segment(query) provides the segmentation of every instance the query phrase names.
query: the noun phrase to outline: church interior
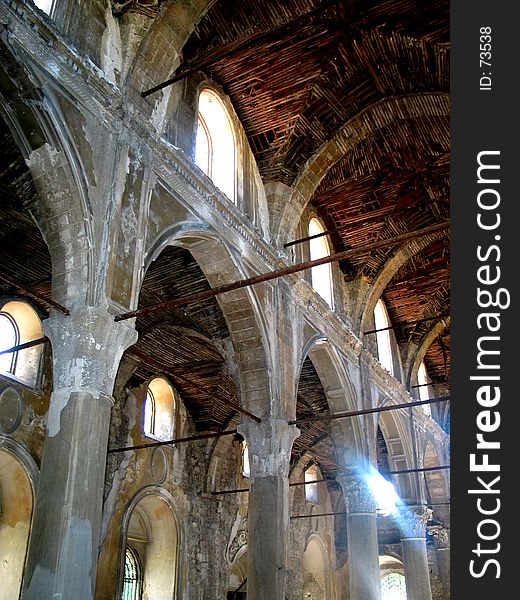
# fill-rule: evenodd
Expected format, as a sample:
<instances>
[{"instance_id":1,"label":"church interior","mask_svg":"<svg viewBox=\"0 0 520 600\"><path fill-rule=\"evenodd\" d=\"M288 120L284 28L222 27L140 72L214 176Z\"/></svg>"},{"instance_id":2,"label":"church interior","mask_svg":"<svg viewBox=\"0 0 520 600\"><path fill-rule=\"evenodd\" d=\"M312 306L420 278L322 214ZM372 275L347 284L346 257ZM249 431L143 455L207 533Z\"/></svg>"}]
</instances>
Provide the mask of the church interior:
<instances>
[{"instance_id":1,"label":"church interior","mask_svg":"<svg viewBox=\"0 0 520 600\"><path fill-rule=\"evenodd\" d=\"M450 596L450 189L449 2L441 0L0 0L0 600L447 600Z\"/></svg>"}]
</instances>

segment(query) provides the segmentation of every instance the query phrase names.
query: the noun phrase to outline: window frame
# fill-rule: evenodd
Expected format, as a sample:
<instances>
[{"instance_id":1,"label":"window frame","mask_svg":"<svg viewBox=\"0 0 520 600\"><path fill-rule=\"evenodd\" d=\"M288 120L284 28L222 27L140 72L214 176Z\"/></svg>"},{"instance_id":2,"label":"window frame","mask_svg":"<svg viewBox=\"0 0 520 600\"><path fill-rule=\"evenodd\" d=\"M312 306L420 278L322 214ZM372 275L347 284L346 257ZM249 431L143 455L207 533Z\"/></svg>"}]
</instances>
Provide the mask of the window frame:
<instances>
[{"instance_id":1,"label":"window frame","mask_svg":"<svg viewBox=\"0 0 520 600\"><path fill-rule=\"evenodd\" d=\"M0 318L3 318L7 320L11 326L14 333L14 343L2 349L6 350L13 347L20 345L20 333L18 325L16 321L12 315L8 312L4 311L0 307ZM10 353L11 359L9 368L4 371L0 369L0 374L9 377L16 377L16 366L18 355L18 351ZM2 354L0 358L3 359L9 354Z\"/></svg>"},{"instance_id":2,"label":"window frame","mask_svg":"<svg viewBox=\"0 0 520 600\"><path fill-rule=\"evenodd\" d=\"M332 264L328 263L311 268L310 281L311 285L316 292L327 304L334 311L334 286ZM314 260L331 255L331 248L327 236L323 235L321 237L309 240L309 259ZM307 226L307 232L309 237L324 233L326 229L322 221L317 216L312 216L309 220ZM322 293L325 287L325 278L324 273L327 273L326 289L326 294ZM314 225L317 231L310 231Z\"/></svg>"},{"instance_id":3,"label":"window frame","mask_svg":"<svg viewBox=\"0 0 520 600\"><path fill-rule=\"evenodd\" d=\"M398 571L391 571L384 574L380 579L381 596L381 600L407 600L406 584L406 580L404 574ZM386 590L392 592L391 587L387 590L384 589L385 583L392 579L399 579L399 590L400 596L399 598L389 597L385 598L384 594Z\"/></svg>"},{"instance_id":4,"label":"window frame","mask_svg":"<svg viewBox=\"0 0 520 600\"><path fill-rule=\"evenodd\" d=\"M143 588L143 569L137 551L129 545L125 549L125 557L123 571L123 580L121 596L121 600L141 600ZM127 566L130 562L136 575L131 579L127 577ZM129 590L130 596L127 591L125 594L125 588L128 582L135 582L135 586L133 590Z\"/></svg>"},{"instance_id":5,"label":"window frame","mask_svg":"<svg viewBox=\"0 0 520 600\"><path fill-rule=\"evenodd\" d=\"M305 500L315 505L319 505L319 495L318 480L320 479L319 474L319 468L317 464L313 462L306 467L304 471L304 480L306 484L304 487L305 494ZM307 483L312 481L315 483ZM309 478L313 476L313 479Z\"/></svg>"},{"instance_id":6,"label":"window frame","mask_svg":"<svg viewBox=\"0 0 520 600\"><path fill-rule=\"evenodd\" d=\"M38 307L23 296L3 296L0 300L0 314L8 320L16 333L16 341L13 347L37 340L41 340L44 336L42 328L42 314ZM0 376L10 379L21 385L34 390L40 390L42 378L42 358L44 354L44 344L40 343L16 351L12 353L11 365L9 369L0 371ZM0 354L0 358L6 356Z\"/></svg>"},{"instance_id":7,"label":"window frame","mask_svg":"<svg viewBox=\"0 0 520 600\"><path fill-rule=\"evenodd\" d=\"M197 125L195 134L194 155L194 162L213 182L218 189L229 198L233 204L238 205L238 166L239 160L237 138L234 121L231 112L227 106L220 93L208 85L204 85L199 91L197 105ZM233 150L232 164L227 175L230 179L223 185L214 178L216 172L227 171L227 168L223 170L222 165L216 165L217 158L222 156L226 152L218 153L219 146L218 142L222 137L222 133L216 136L215 131L216 125L212 124L208 116L201 108L201 98L204 94L215 100L220 109L220 115L221 123L226 122L224 129L228 128L229 137L224 143L230 142ZM197 141L199 126L203 127L208 144L208 170L204 169L201 164L197 161ZM232 196L228 195L231 189L225 189L228 185L232 186Z\"/></svg>"},{"instance_id":8,"label":"window frame","mask_svg":"<svg viewBox=\"0 0 520 600\"><path fill-rule=\"evenodd\" d=\"M383 331L375 331L376 338L377 356L379 361L384 368L389 371L391 375L395 376L394 355L394 351L390 334L390 330L391 324L386 305L383 299L379 298L374 308L374 317L375 329L383 329ZM389 362L388 365L383 352L387 350L387 358ZM378 316L378 311L381 316L382 321L381 322Z\"/></svg>"},{"instance_id":9,"label":"window frame","mask_svg":"<svg viewBox=\"0 0 520 600\"><path fill-rule=\"evenodd\" d=\"M175 433L177 418L177 409L179 400L179 395L176 389L167 378L161 375L158 375L151 378L148 382L142 412L142 434L146 437L159 441L167 441L175 437ZM170 397L166 399L166 405L171 407L168 418L169 424L169 433L163 436L158 430L158 418L161 418L159 425L165 420L166 410L165 406L161 411L161 404L165 404L163 396L164 393L168 393ZM151 406L151 413L150 430L147 431L146 426L147 406ZM154 391L153 386L155 382L162 382L159 384L166 387L167 391L159 390Z\"/></svg>"}]
</instances>

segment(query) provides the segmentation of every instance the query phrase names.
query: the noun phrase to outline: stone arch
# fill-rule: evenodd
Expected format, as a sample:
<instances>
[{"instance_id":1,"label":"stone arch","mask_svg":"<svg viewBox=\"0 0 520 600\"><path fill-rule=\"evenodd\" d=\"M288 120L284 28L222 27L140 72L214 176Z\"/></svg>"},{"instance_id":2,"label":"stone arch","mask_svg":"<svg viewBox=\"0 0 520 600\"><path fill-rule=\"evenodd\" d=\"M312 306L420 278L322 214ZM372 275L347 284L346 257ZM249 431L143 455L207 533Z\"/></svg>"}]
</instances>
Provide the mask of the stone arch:
<instances>
[{"instance_id":1,"label":"stone arch","mask_svg":"<svg viewBox=\"0 0 520 600\"><path fill-rule=\"evenodd\" d=\"M137 105L141 114L147 118L151 118L157 129L164 126L165 117L169 112L174 100L174 86L168 86L146 98L141 98L141 93L169 79L181 63L182 49L197 25L216 0L206 0L196 3L181 3L169 0L155 19L136 52L136 59L129 72L126 82L126 86L129 100ZM168 60L163 59L164 55L168 55Z\"/></svg>"},{"instance_id":2,"label":"stone arch","mask_svg":"<svg viewBox=\"0 0 520 600\"><path fill-rule=\"evenodd\" d=\"M410 345L407 349L405 356L406 356L406 361L404 366L405 372L405 379L408 390L417 377L417 371L429 348L437 336L450 326L450 317L446 317L433 325L427 333L423 337L418 347L412 346Z\"/></svg>"},{"instance_id":3,"label":"stone arch","mask_svg":"<svg viewBox=\"0 0 520 600\"><path fill-rule=\"evenodd\" d=\"M273 397L269 373L271 369L268 352L267 330L256 289L251 287L239 289L216 297L227 324L240 376L240 400L243 407L261 417L269 413L272 407L266 404L265 399ZM215 233L199 223L184 224L182 227L176 226L162 232L151 246L144 261L147 268L167 245L175 245L189 250L213 288L245 278L247 275L231 248Z\"/></svg>"},{"instance_id":4,"label":"stone arch","mask_svg":"<svg viewBox=\"0 0 520 600\"><path fill-rule=\"evenodd\" d=\"M448 93L431 92L397 97L385 98L369 106L349 120L337 133L333 138L323 144L313 156L303 166L288 197L284 199L284 205L276 223L272 223L274 240L281 245L285 240L294 239L294 233L304 210L321 181L328 171L341 157L350 152L376 129L379 130L398 120L426 117L449 116L450 112L449 97Z\"/></svg>"},{"instance_id":5,"label":"stone arch","mask_svg":"<svg viewBox=\"0 0 520 600\"><path fill-rule=\"evenodd\" d=\"M300 363L300 371L307 355L316 370L326 396L331 414L355 410L358 405L358 400L355 387L350 380L342 358L337 350L330 342L323 340L323 336L315 335L304 346ZM353 418L342 419L330 421L333 442L336 452L341 451L345 456L345 462L356 462L362 449L362 432L357 420Z\"/></svg>"},{"instance_id":6,"label":"stone arch","mask_svg":"<svg viewBox=\"0 0 520 600\"><path fill-rule=\"evenodd\" d=\"M320 589L322 594L321 600L331 597L331 583L330 578L331 568L329 552L325 544L320 535L316 533L312 533L308 538L303 555L304 589L304 593L308 593L308 597L314 600L319 600Z\"/></svg>"},{"instance_id":7,"label":"stone arch","mask_svg":"<svg viewBox=\"0 0 520 600\"><path fill-rule=\"evenodd\" d=\"M426 498L427 502L433 504L448 503L450 498L449 487L449 479L445 470L424 471L424 478ZM423 468L433 467L444 466L445 462L441 460L434 440L428 439L425 445L422 460ZM439 510L433 505L434 511Z\"/></svg>"},{"instance_id":8,"label":"stone arch","mask_svg":"<svg viewBox=\"0 0 520 600\"><path fill-rule=\"evenodd\" d=\"M145 542L148 546L146 550L146 559L143 563L143 578L144 590L159 600L167 600L183 597L183 592L185 585L182 563L182 557L186 555L184 546L185 538L183 527L179 517L180 512L173 496L163 488L155 486L150 486L140 490L127 505L121 526L120 555L118 583L118 598L122 592L125 555L132 515L136 513L141 519L145 517L145 527L149 537Z\"/></svg>"},{"instance_id":9,"label":"stone arch","mask_svg":"<svg viewBox=\"0 0 520 600\"><path fill-rule=\"evenodd\" d=\"M359 330L362 332L370 328L370 323L373 317L374 309L378 301L382 296L385 289L399 269L408 261L420 252L428 247L431 243L444 235L442 232L432 234L423 238L412 240L404 244L388 259L370 287L367 290L361 301L357 304L362 308L358 317Z\"/></svg>"},{"instance_id":10,"label":"stone arch","mask_svg":"<svg viewBox=\"0 0 520 600\"><path fill-rule=\"evenodd\" d=\"M247 593L247 581L246 583L247 573L248 550L246 543L238 552L230 568L228 588L230 592L234 592L239 589L241 591Z\"/></svg>"},{"instance_id":11,"label":"stone arch","mask_svg":"<svg viewBox=\"0 0 520 600\"><path fill-rule=\"evenodd\" d=\"M405 470L415 467L414 455L414 443L412 439L409 424L405 422L406 415L397 414L405 411L388 411L379 413L377 425L379 425L387 447L391 470ZM402 500L415 500L419 495L416 478L412 474L404 473L399 475L393 475L392 479L399 493ZM379 405L384 406L392 402L388 399L384 399Z\"/></svg>"},{"instance_id":12,"label":"stone arch","mask_svg":"<svg viewBox=\"0 0 520 600\"><path fill-rule=\"evenodd\" d=\"M2 597L6 600L13 600L18 599L20 593L23 573L26 557L36 489L38 477L38 470L31 456L24 447L9 438L0 435L0 562L6 568L2 580Z\"/></svg>"},{"instance_id":13,"label":"stone arch","mask_svg":"<svg viewBox=\"0 0 520 600\"><path fill-rule=\"evenodd\" d=\"M33 183L39 198L38 202L25 207L32 215L49 249L52 261L53 281L53 298L69 308L88 303L94 293L92 288L95 254L93 241L91 216L92 212L81 171L81 163L59 116L56 104L50 96L44 104L37 77L31 73L26 65L19 64L7 45L0 41L0 49L6 64L0 68L0 117L3 117L13 136L32 176ZM21 102L19 92L20 88L24 90L26 100Z\"/></svg>"}]
</instances>

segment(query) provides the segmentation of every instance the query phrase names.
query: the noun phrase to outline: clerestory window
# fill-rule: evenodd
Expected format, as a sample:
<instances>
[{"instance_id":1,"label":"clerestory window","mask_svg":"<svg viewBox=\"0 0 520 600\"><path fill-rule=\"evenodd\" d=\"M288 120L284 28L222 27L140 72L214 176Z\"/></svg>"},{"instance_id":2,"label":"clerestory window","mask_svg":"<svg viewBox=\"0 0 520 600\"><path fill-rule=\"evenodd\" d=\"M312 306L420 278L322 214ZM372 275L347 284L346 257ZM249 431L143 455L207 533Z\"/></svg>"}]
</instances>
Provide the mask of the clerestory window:
<instances>
[{"instance_id":1,"label":"clerestory window","mask_svg":"<svg viewBox=\"0 0 520 600\"><path fill-rule=\"evenodd\" d=\"M331 263L316 266L311 269L311 280L312 286L316 291L327 303L333 309L333 295L332 274ZM330 249L325 235L312 239L309 241L310 259L314 260L325 257L330 255ZM308 230L309 236L314 236L323 233L325 229L320 221L316 218L312 218L309 222Z\"/></svg>"},{"instance_id":2,"label":"clerestory window","mask_svg":"<svg viewBox=\"0 0 520 600\"><path fill-rule=\"evenodd\" d=\"M306 500L315 504L318 504L319 500L318 493L318 486L319 472L318 468L316 464L311 464L305 471L304 476L305 484L305 498Z\"/></svg>"},{"instance_id":3,"label":"clerestory window","mask_svg":"<svg viewBox=\"0 0 520 600\"><path fill-rule=\"evenodd\" d=\"M40 318L32 306L22 300L10 300L0 306L0 351L9 350L17 346L42 339L43 335ZM32 387L37 387L42 350L42 343L17 350L0 354L0 374L8 377L12 377L20 382Z\"/></svg>"},{"instance_id":4,"label":"clerestory window","mask_svg":"<svg viewBox=\"0 0 520 600\"><path fill-rule=\"evenodd\" d=\"M236 202L236 143L232 123L227 110L219 97L213 90L203 89L199 95L198 114L198 119L195 148L195 163L212 179L216 186L234 202Z\"/></svg>"},{"instance_id":5,"label":"clerestory window","mask_svg":"<svg viewBox=\"0 0 520 600\"><path fill-rule=\"evenodd\" d=\"M379 362L393 375L394 374L393 361L393 357L390 334L390 322L384 302L380 299L378 301L374 310L374 315L375 327L377 331L376 336Z\"/></svg>"},{"instance_id":6,"label":"clerestory window","mask_svg":"<svg viewBox=\"0 0 520 600\"><path fill-rule=\"evenodd\" d=\"M419 394L420 400L426 400L430 399L429 377L428 377L424 361L422 361L418 369L417 376L417 382L419 386ZM426 415L431 416L431 404L426 404L421 406Z\"/></svg>"},{"instance_id":7,"label":"clerestory window","mask_svg":"<svg viewBox=\"0 0 520 600\"><path fill-rule=\"evenodd\" d=\"M146 436L165 441L172 439L174 432L174 422L177 394L167 380L162 377L156 377L150 381L147 390L144 407L143 430Z\"/></svg>"},{"instance_id":8,"label":"clerestory window","mask_svg":"<svg viewBox=\"0 0 520 600\"><path fill-rule=\"evenodd\" d=\"M128 546L125 552L124 575L123 583L122 600L140 600L142 596L142 570L137 553L134 549Z\"/></svg>"}]
</instances>

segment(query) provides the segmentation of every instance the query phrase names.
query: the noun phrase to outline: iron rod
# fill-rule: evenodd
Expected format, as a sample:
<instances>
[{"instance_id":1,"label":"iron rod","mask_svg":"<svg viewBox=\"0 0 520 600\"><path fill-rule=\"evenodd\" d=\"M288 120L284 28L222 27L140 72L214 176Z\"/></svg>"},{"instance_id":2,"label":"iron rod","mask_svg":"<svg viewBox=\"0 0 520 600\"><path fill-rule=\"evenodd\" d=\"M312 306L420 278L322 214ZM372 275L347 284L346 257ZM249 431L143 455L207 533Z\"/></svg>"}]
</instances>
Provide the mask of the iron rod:
<instances>
[{"instance_id":1,"label":"iron rod","mask_svg":"<svg viewBox=\"0 0 520 600\"><path fill-rule=\"evenodd\" d=\"M164 441L153 442L144 444L125 447L108 449L107 454L137 450L149 448L188 442L236 434L238 430L234 429L235 430L229 430L198 435Z\"/></svg>"},{"instance_id":2,"label":"iron rod","mask_svg":"<svg viewBox=\"0 0 520 600\"><path fill-rule=\"evenodd\" d=\"M380 471L380 475L397 475L411 473L432 471L450 469L450 465L441 465L443 466L427 467L410 469L406 469L390 471ZM309 485L315 483L327 482L332 483L338 483L336 479L329 478L327 479L322 479L314 481L289 483L289 486L296 486ZM240 488L236 489L215 491L211 492L212 495L221 495L237 493L249 492L251 488Z\"/></svg>"},{"instance_id":3,"label":"iron rod","mask_svg":"<svg viewBox=\"0 0 520 600\"><path fill-rule=\"evenodd\" d=\"M291 425L308 422L325 421L351 417L360 415L376 413L394 410L403 409L450 400L450 396L443 396L441 397L419 401L414 401L406 403L391 405L367 409L363 409L341 413L323 415L319 415L312 417L307 417L293 420L288 422Z\"/></svg>"},{"instance_id":4,"label":"iron rod","mask_svg":"<svg viewBox=\"0 0 520 600\"><path fill-rule=\"evenodd\" d=\"M179 66L175 75L171 78L141 93L141 97L144 98L158 91L206 68L246 48L251 45L260 43L268 39L274 34L284 32L285 29L290 29L302 21L318 13L331 6L338 4L342 0L330 0L313 9L269 30L253 34L239 41L233 42L225 48L214 51L192 64L184 64Z\"/></svg>"},{"instance_id":5,"label":"iron rod","mask_svg":"<svg viewBox=\"0 0 520 600\"><path fill-rule=\"evenodd\" d=\"M10 286L17 288L20 292L36 300L43 302L49 306L51 306L55 308L61 312L66 315L70 315L69 310L57 302L51 299L48 299L41 294L27 288L22 284L18 281L5 273L0 271L0 280L1 280Z\"/></svg>"},{"instance_id":6,"label":"iron rod","mask_svg":"<svg viewBox=\"0 0 520 600\"><path fill-rule=\"evenodd\" d=\"M345 511L341 511L337 512L319 513L315 514L299 515L291 516L290 519L294 519L309 518L327 516L345 515L348 513Z\"/></svg>"},{"instance_id":7,"label":"iron rod","mask_svg":"<svg viewBox=\"0 0 520 600\"><path fill-rule=\"evenodd\" d=\"M177 299L145 307L114 316L115 321L119 321L137 317L141 315L152 313L214 297L221 294L275 279L313 268L321 265L330 263L389 246L403 243L416 238L440 232L449 228L449 221L444 222L401 235L330 255L325 257L286 267L267 273L224 285L208 290Z\"/></svg>"},{"instance_id":8,"label":"iron rod","mask_svg":"<svg viewBox=\"0 0 520 600\"><path fill-rule=\"evenodd\" d=\"M19 351L49 342L49 340L47 337L44 337L22 343L7 349L1 350L0 355L17 352Z\"/></svg>"},{"instance_id":9,"label":"iron rod","mask_svg":"<svg viewBox=\"0 0 520 600\"><path fill-rule=\"evenodd\" d=\"M338 227L321 232L320 233L308 236L291 241L284 244L284 248L286 248L322 237L327 236L333 233L341 231L351 226L351 224L347 224Z\"/></svg>"},{"instance_id":10,"label":"iron rod","mask_svg":"<svg viewBox=\"0 0 520 600\"><path fill-rule=\"evenodd\" d=\"M366 335L388 330L399 328L404 328L411 327L417 324L434 320L446 318L451 315L448 314L441 315L432 317L424 318L412 321L402 324L397 324L388 326L383 328L375 329L363 332L363 335Z\"/></svg>"},{"instance_id":11,"label":"iron rod","mask_svg":"<svg viewBox=\"0 0 520 600\"><path fill-rule=\"evenodd\" d=\"M311 518L315 517L330 516L345 515L349 514L345 511L337 511L339 512L319 513L315 514L299 515L291 516L290 519ZM445 503L428 503L427 506L441 506L451 505L450 501Z\"/></svg>"},{"instance_id":12,"label":"iron rod","mask_svg":"<svg viewBox=\"0 0 520 600\"><path fill-rule=\"evenodd\" d=\"M320 480L288 483L290 487L297 486L301 486L324 482L333 482L336 480L330 479L318 479ZM247 492L249 491L249 488L239 488L235 489L219 491L214 491L210 494L217 495L221 495L234 493Z\"/></svg>"}]
</instances>

